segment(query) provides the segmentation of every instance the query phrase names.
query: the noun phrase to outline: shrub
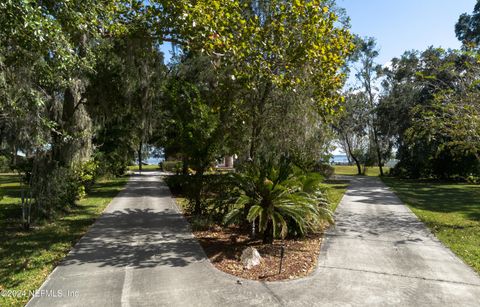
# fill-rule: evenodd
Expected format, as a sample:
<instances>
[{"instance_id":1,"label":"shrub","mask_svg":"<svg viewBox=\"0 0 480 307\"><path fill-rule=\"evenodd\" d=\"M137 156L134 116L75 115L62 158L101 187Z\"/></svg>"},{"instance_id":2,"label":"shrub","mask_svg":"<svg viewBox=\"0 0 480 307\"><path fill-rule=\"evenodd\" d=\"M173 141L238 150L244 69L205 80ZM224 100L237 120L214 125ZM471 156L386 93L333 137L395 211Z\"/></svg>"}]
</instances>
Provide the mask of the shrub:
<instances>
[{"instance_id":1,"label":"shrub","mask_svg":"<svg viewBox=\"0 0 480 307\"><path fill-rule=\"evenodd\" d=\"M171 175L165 177L165 181L168 186L173 194L176 195L184 195L187 189L189 176L187 175Z\"/></svg>"},{"instance_id":2,"label":"shrub","mask_svg":"<svg viewBox=\"0 0 480 307\"><path fill-rule=\"evenodd\" d=\"M182 170L182 165L183 165L181 161L164 161L160 163L160 167L162 171L167 172L180 173Z\"/></svg>"},{"instance_id":3,"label":"shrub","mask_svg":"<svg viewBox=\"0 0 480 307\"><path fill-rule=\"evenodd\" d=\"M403 167L400 163L395 166L396 167L391 168L389 172L389 176L391 176L401 178L408 178L412 177L412 175L407 168ZM413 177L415 177L414 175Z\"/></svg>"},{"instance_id":4,"label":"shrub","mask_svg":"<svg viewBox=\"0 0 480 307\"><path fill-rule=\"evenodd\" d=\"M4 173L9 172L11 171L10 166L10 162L8 158L6 156L0 155L0 173Z\"/></svg>"},{"instance_id":5,"label":"shrub","mask_svg":"<svg viewBox=\"0 0 480 307\"><path fill-rule=\"evenodd\" d=\"M99 177L120 176L125 174L128 168L128 165L130 161L123 156L115 152L112 152L107 154L103 152L96 152L94 158L97 164L96 174L98 178Z\"/></svg>"},{"instance_id":6,"label":"shrub","mask_svg":"<svg viewBox=\"0 0 480 307\"><path fill-rule=\"evenodd\" d=\"M466 179L467 182L472 184L476 184L480 183L480 177L472 175L469 175Z\"/></svg>"},{"instance_id":7,"label":"shrub","mask_svg":"<svg viewBox=\"0 0 480 307\"><path fill-rule=\"evenodd\" d=\"M325 198L320 185L322 178L320 174L304 173L291 166L290 162L284 158L278 164L270 160L264 160L258 165L253 164L245 169L244 173L234 175L237 181L238 189L233 196L236 200L224 220L226 224L246 220L250 222L258 221L259 230L263 235L263 243L272 243L275 237L283 238L289 233L295 233L301 237L320 226L322 222L333 223L332 213L328 208L328 204Z\"/></svg>"},{"instance_id":8,"label":"shrub","mask_svg":"<svg viewBox=\"0 0 480 307\"><path fill-rule=\"evenodd\" d=\"M57 167L52 163L39 163L35 168L32 177L31 184L32 194L35 200L37 206L41 214L50 217L58 210L63 210L75 204L81 184L77 181L77 177L74 171L68 168L62 167Z\"/></svg>"},{"instance_id":9,"label":"shrub","mask_svg":"<svg viewBox=\"0 0 480 307\"><path fill-rule=\"evenodd\" d=\"M33 167L33 163L34 159L32 158L23 158L18 160L15 169L17 171L21 174L22 181L27 184L29 185L32 174Z\"/></svg>"},{"instance_id":10,"label":"shrub","mask_svg":"<svg viewBox=\"0 0 480 307\"><path fill-rule=\"evenodd\" d=\"M79 186L77 198L82 198L88 193L95 182L96 178L97 178L98 162L94 161L95 160L91 160L74 166L73 171L76 178L75 179Z\"/></svg>"},{"instance_id":11,"label":"shrub","mask_svg":"<svg viewBox=\"0 0 480 307\"><path fill-rule=\"evenodd\" d=\"M187 175L179 174L175 175L167 176L166 182L173 194L180 195L184 196L188 201L188 206L187 211L192 214L197 215L201 215L203 212L204 202L203 196L203 192L205 184L205 176Z\"/></svg>"},{"instance_id":12,"label":"shrub","mask_svg":"<svg viewBox=\"0 0 480 307\"><path fill-rule=\"evenodd\" d=\"M329 178L334 174L335 170L331 165L323 163L317 163L314 167L314 171L317 172L318 172L326 178Z\"/></svg>"},{"instance_id":13,"label":"shrub","mask_svg":"<svg viewBox=\"0 0 480 307\"><path fill-rule=\"evenodd\" d=\"M193 231L205 231L211 229L211 227L215 225L215 223L211 217L205 216L194 216L189 220L190 224Z\"/></svg>"},{"instance_id":14,"label":"shrub","mask_svg":"<svg viewBox=\"0 0 480 307\"><path fill-rule=\"evenodd\" d=\"M208 217L209 221L220 223L225 215L228 211L228 204L231 203L232 192L236 187L236 183L230 174L212 174L200 176L186 175L174 175L166 176L165 181L173 194L185 197L188 203L184 209L190 214L201 214ZM194 211L197 204L197 212ZM199 182L201 179L201 185Z\"/></svg>"}]
</instances>

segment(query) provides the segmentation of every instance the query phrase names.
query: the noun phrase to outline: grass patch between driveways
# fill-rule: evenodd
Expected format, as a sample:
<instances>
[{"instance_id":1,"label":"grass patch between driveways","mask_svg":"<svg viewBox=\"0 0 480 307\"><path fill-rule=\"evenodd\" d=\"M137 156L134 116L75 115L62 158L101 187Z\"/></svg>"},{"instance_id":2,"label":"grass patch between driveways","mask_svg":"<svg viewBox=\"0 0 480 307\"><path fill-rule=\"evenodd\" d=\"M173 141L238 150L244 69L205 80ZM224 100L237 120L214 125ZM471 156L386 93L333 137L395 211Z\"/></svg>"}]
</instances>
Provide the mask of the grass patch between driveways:
<instances>
[{"instance_id":1,"label":"grass patch between driveways","mask_svg":"<svg viewBox=\"0 0 480 307\"><path fill-rule=\"evenodd\" d=\"M334 213L336 209L342 198L345 193L348 186L348 181L336 180L328 180L327 183L322 184L325 188L325 192L328 200L330 204L330 208Z\"/></svg>"},{"instance_id":2,"label":"grass patch between driveways","mask_svg":"<svg viewBox=\"0 0 480 307\"><path fill-rule=\"evenodd\" d=\"M79 201L76 207L72 208L62 216L57 218L53 221L41 223L28 232L21 229L20 186L18 175L10 174L0 174L0 188L4 197L0 201L0 306L23 306L29 299L28 295L24 295L20 292L16 292L18 297L13 296L11 291L32 291L39 287L61 259L65 257L72 247L82 236L110 202L124 187L129 177L123 177L98 181L87 197Z\"/></svg>"},{"instance_id":3,"label":"grass patch between driveways","mask_svg":"<svg viewBox=\"0 0 480 307\"><path fill-rule=\"evenodd\" d=\"M447 246L464 261L480 273L480 185L449 183L444 183L413 180L406 180L386 177L382 179L386 184L393 189L402 201L409 206L414 213L425 223L436 236L441 241Z\"/></svg>"},{"instance_id":4,"label":"grass patch between driveways","mask_svg":"<svg viewBox=\"0 0 480 307\"><path fill-rule=\"evenodd\" d=\"M335 166L334 167L336 176L337 175L356 175L358 174L357 167L354 165L337 165ZM368 176L373 176L371 177L379 176L380 172L379 168L377 166L374 166L370 167L366 167L365 175ZM388 173L389 169L388 167L383 167L384 174Z\"/></svg>"},{"instance_id":5,"label":"grass patch between driveways","mask_svg":"<svg viewBox=\"0 0 480 307\"><path fill-rule=\"evenodd\" d=\"M160 170L160 169L159 165L142 165L142 169L143 171L147 171ZM139 166L137 165L130 165L132 166L128 166L128 170L133 171L137 171L139 170Z\"/></svg>"}]
</instances>

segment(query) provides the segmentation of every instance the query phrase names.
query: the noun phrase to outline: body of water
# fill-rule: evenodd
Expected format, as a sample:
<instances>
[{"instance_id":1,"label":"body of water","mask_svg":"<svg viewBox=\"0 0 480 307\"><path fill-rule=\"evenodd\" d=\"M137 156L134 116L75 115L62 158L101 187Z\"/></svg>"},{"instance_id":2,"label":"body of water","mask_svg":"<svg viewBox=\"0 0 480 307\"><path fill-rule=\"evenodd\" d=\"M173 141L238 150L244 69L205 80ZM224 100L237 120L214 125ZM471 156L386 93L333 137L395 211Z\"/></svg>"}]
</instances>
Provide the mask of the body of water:
<instances>
[{"instance_id":1,"label":"body of water","mask_svg":"<svg viewBox=\"0 0 480 307\"><path fill-rule=\"evenodd\" d=\"M149 157L148 159L141 161L149 165L157 165L163 161L165 160L162 158ZM138 164L138 160L135 160L134 163L135 165Z\"/></svg>"},{"instance_id":2,"label":"body of water","mask_svg":"<svg viewBox=\"0 0 480 307\"><path fill-rule=\"evenodd\" d=\"M332 163L341 164L347 164L348 162L347 156L345 155L333 155L333 156L331 160Z\"/></svg>"},{"instance_id":3,"label":"body of water","mask_svg":"<svg viewBox=\"0 0 480 307\"><path fill-rule=\"evenodd\" d=\"M164 159L163 158L159 158L149 157L146 161L146 163L153 165L153 164L158 165L160 163L164 161Z\"/></svg>"},{"instance_id":4,"label":"body of water","mask_svg":"<svg viewBox=\"0 0 480 307\"><path fill-rule=\"evenodd\" d=\"M333 155L332 160L331 158L331 163L340 164L347 164L348 162L347 156L345 155ZM149 157L148 159L144 161L146 163L150 165L157 165L161 162L165 160L162 158Z\"/></svg>"},{"instance_id":5,"label":"body of water","mask_svg":"<svg viewBox=\"0 0 480 307\"><path fill-rule=\"evenodd\" d=\"M347 164L349 163L346 155L333 155L332 160L331 158L331 163L338 164ZM398 162L398 160L396 159L391 159L383 164L386 165L384 166L391 168L395 167L395 166Z\"/></svg>"}]
</instances>

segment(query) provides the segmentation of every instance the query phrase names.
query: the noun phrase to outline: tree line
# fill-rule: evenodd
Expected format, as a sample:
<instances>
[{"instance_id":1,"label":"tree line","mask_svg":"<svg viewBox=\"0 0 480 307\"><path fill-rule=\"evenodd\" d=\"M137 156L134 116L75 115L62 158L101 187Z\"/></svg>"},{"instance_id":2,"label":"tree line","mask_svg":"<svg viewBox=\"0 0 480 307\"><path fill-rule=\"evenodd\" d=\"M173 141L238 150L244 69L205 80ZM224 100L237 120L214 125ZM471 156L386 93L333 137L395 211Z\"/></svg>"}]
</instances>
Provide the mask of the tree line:
<instances>
[{"instance_id":1,"label":"tree line","mask_svg":"<svg viewBox=\"0 0 480 307\"><path fill-rule=\"evenodd\" d=\"M345 79L345 63L354 46L346 18L331 0L173 1L169 0L139 1L110 0L106 1L28 1L5 1L0 4L0 136L2 155L9 159L10 166L23 174L25 183L37 205L39 217L52 217L84 195L99 176L123 174L136 155L140 160L148 146L162 147L168 157L182 160L184 174L195 173L191 176L192 203L199 214L202 210L205 176L215 159L225 155L238 155L240 160L261 168L268 159L272 176L277 172L284 158L302 168L316 161L318 155L328 153L329 141L334 137L328 125L341 108L341 88ZM245 219L249 209L255 208L262 233L267 227L270 238L276 232L279 215L271 210L274 203L267 201L260 206L266 210L261 214L252 202L245 209ZM172 43L178 51L170 63L165 63L160 45ZM274 176L283 182L293 173L294 166L289 162L282 167L290 175ZM255 172L260 184L266 182L267 171ZM262 189L279 189L275 184L263 186ZM318 210L309 208L315 218Z\"/></svg>"},{"instance_id":2,"label":"tree line","mask_svg":"<svg viewBox=\"0 0 480 307\"><path fill-rule=\"evenodd\" d=\"M19 171L38 208L38 217L51 217L84 195L99 176L122 175L136 156L141 163L149 146L163 149L168 158L181 161L180 178L171 177L171 189L187 187L192 211L195 215L217 216L225 222L247 222L269 242L275 237L304 234L325 221L332 222L318 172L328 175L333 171L326 163L337 139L362 173L362 165L379 165L381 169L395 152L399 162L391 174L413 177L479 177L478 41L479 3L472 15L462 15L456 27L457 36L464 41L464 49L456 51L431 48L423 52L408 52L385 68L376 64L378 52L374 39L359 39L350 33L348 18L333 0L269 0L131 1L111 0L37 1L3 1L0 6L0 150L10 167ZM211 177L215 160L226 155L238 155L237 174ZM161 45L171 43L177 50L169 63L165 63ZM342 92L348 76L355 69L359 86ZM208 199L216 195L213 205Z\"/></svg>"},{"instance_id":3,"label":"tree line","mask_svg":"<svg viewBox=\"0 0 480 307\"><path fill-rule=\"evenodd\" d=\"M359 175L363 172L364 165L379 165L382 176L384 163L394 157L398 162L390 173L396 176L415 178L459 179L477 182L480 174L480 145L479 141L480 133L479 75L480 63L479 50L480 28L480 2L477 1L472 14L462 14L455 26L455 32L462 45L461 50L447 50L440 48L431 47L424 51L407 51L401 57L392 59L387 65L383 66L377 63L378 50L374 38L359 39L357 52L349 59L356 74L357 85L345 90L345 112L341 114L334 127L341 145L349 157L357 166Z\"/></svg>"}]
</instances>

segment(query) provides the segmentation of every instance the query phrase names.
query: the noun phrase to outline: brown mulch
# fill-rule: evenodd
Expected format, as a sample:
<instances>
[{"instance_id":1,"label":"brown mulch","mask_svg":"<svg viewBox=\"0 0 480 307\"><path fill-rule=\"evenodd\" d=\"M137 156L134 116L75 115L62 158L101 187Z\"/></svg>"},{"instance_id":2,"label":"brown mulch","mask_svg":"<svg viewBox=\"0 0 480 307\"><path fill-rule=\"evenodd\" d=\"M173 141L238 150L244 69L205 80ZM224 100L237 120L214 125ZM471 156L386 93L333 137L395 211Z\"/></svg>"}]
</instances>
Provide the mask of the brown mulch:
<instances>
[{"instance_id":1,"label":"brown mulch","mask_svg":"<svg viewBox=\"0 0 480 307\"><path fill-rule=\"evenodd\" d=\"M277 240L272 244L262 244L262 240L250 240L247 232L237 227L233 227L223 228L218 226L214 226L207 230L203 231L194 231L194 235L198 239L210 260L217 269L236 276L247 279L267 281L272 281L294 279L304 277L310 274L315 270L319 253L322 237L321 233L315 234L300 240ZM255 247L263 258L260 265L254 267L249 270L243 268L240 258L242 251L249 246ZM285 251L282 266L282 271L279 273L281 246L285 246Z\"/></svg>"}]
</instances>

